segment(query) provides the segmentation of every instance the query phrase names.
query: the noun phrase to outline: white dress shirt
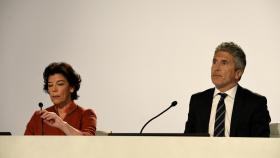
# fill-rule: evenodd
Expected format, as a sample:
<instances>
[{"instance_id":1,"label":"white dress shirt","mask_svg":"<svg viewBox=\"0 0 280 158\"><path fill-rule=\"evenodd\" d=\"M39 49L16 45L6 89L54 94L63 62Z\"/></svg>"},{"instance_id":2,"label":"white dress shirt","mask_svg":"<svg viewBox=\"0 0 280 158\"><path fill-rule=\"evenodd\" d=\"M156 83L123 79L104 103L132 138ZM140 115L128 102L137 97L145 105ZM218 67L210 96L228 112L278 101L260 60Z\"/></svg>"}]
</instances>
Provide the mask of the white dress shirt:
<instances>
[{"instance_id":1,"label":"white dress shirt","mask_svg":"<svg viewBox=\"0 0 280 158\"><path fill-rule=\"evenodd\" d=\"M227 94L227 96L224 101L225 101L226 114L225 115L225 136L228 137L229 137L230 133L230 128L232 112L233 108L234 100L236 93L237 89L237 85L235 86L229 90L225 92L223 92ZM215 119L217 106L218 106L218 103L221 97L218 93L222 93L216 87L214 93L213 98L211 112L210 116L209 127L209 132L210 136L213 136L214 134Z\"/></svg>"}]
</instances>

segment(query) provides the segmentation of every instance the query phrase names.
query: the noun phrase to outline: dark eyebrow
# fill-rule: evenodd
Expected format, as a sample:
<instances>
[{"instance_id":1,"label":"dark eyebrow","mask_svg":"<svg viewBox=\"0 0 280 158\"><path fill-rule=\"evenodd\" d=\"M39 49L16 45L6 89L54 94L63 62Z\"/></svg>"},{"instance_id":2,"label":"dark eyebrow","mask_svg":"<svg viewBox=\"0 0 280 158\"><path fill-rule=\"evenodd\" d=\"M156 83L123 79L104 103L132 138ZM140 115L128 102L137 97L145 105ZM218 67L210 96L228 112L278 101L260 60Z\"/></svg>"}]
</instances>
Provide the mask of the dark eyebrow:
<instances>
[{"instance_id":1,"label":"dark eyebrow","mask_svg":"<svg viewBox=\"0 0 280 158\"><path fill-rule=\"evenodd\" d=\"M65 80L59 80L56 82L65 82ZM51 83L53 82L49 82L47 83Z\"/></svg>"},{"instance_id":2,"label":"dark eyebrow","mask_svg":"<svg viewBox=\"0 0 280 158\"><path fill-rule=\"evenodd\" d=\"M59 80L56 82L65 82L65 80Z\"/></svg>"}]
</instances>

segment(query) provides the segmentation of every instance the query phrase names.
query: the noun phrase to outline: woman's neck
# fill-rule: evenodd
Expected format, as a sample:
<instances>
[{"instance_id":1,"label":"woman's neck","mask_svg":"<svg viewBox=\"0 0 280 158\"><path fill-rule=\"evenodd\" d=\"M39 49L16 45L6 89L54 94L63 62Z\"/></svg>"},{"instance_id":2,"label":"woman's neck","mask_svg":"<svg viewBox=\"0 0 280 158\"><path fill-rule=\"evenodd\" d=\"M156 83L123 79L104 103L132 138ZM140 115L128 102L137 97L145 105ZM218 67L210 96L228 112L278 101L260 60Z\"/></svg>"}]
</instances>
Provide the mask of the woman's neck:
<instances>
[{"instance_id":1,"label":"woman's neck","mask_svg":"<svg viewBox=\"0 0 280 158\"><path fill-rule=\"evenodd\" d=\"M67 109L69 108L73 101L71 100L69 101L68 101L64 103L56 105L59 116L63 119L66 115L67 113Z\"/></svg>"}]
</instances>

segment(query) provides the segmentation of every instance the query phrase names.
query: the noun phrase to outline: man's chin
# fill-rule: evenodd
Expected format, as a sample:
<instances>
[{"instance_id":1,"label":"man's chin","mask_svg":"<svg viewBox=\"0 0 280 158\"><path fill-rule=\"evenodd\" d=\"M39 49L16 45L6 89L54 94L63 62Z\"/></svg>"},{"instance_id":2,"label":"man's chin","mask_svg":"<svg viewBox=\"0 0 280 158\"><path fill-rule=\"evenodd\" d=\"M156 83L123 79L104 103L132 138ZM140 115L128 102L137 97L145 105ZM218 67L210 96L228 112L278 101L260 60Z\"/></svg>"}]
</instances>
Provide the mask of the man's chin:
<instances>
[{"instance_id":1,"label":"man's chin","mask_svg":"<svg viewBox=\"0 0 280 158\"><path fill-rule=\"evenodd\" d=\"M214 82L216 83L214 83L213 81L213 83L217 89L219 89L223 87L223 84L221 83Z\"/></svg>"},{"instance_id":2,"label":"man's chin","mask_svg":"<svg viewBox=\"0 0 280 158\"><path fill-rule=\"evenodd\" d=\"M222 80L214 79L212 79L212 83L217 87L221 87L223 85Z\"/></svg>"}]
</instances>

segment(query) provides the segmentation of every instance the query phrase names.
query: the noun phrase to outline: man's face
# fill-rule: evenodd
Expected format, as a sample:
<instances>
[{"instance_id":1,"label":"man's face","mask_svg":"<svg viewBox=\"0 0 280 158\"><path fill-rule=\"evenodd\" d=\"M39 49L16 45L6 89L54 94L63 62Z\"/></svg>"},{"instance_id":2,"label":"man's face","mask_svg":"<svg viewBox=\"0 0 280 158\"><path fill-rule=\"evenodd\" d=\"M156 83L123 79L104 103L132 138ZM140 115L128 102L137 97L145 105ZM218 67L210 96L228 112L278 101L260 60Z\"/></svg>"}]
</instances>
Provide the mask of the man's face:
<instances>
[{"instance_id":1,"label":"man's face","mask_svg":"<svg viewBox=\"0 0 280 158\"><path fill-rule=\"evenodd\" d=\"M230 89L236 85L240 78L242 74L242 71L238 69L236 69L234 57L230 54L227 52L221 51L214 54L211 70L211 78L213 83L216 87L218 89L223 92L224 92Z\"/></svg>"}]
</instances>

